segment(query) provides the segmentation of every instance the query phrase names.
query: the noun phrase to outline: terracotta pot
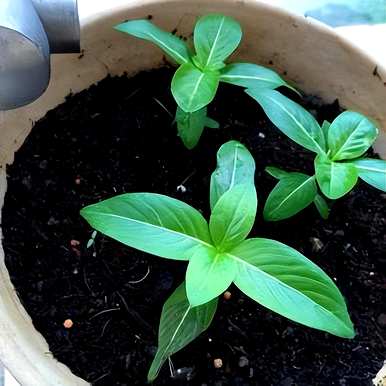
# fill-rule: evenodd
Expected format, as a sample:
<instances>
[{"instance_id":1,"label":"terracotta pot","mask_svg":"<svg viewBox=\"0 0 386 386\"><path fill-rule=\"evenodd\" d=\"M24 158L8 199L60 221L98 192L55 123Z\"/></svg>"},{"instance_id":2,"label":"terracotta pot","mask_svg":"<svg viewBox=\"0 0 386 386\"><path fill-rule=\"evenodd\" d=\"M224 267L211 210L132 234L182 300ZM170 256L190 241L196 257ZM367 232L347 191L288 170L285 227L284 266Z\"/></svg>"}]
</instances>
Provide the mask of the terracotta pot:
<instances>
[{"instance_id":1,"label":"terracotta pot","mask_svg":"<svg viewBox=\"0 0 386 386\"><path fill-rule=\"evenodd\" d=\"M61 103L69 92L79 92L109 74L122 74L125 70L129 74L159 66L162 62L162 52L151 45L114 31L111 27L125 19L140 18L152 15L155 23L169 30L178 29L179 34L190 34L197 16L214 11L231 15L241 23L244 33L242 44L237 53L238 59L270 66L284 74L286 78L293 81L306 93L320 96L327 102L337 98L344 107L361 111L378 121L381 127L386 130L386 70L338 35L331 29L311 19L297 16L255 0L111 0L107 2L103 0L79 0L81 20L83 53L81 57L77 55L52 57L52 77L50 85L44 96L30 106L0 114L0 203L1 207L6 189L5 165L13 162L13 155L29 133L34 121L44 116L46 112ZM34 328L30 318L22 306L12 285L4 261L3 251L0 247L0 359L23 386L66 386L87 385L85 381L73 375L68 368L53 358L44 339ZM377 149L386 157L386 132L377 143Z\"/></svg>"}]
</instances>

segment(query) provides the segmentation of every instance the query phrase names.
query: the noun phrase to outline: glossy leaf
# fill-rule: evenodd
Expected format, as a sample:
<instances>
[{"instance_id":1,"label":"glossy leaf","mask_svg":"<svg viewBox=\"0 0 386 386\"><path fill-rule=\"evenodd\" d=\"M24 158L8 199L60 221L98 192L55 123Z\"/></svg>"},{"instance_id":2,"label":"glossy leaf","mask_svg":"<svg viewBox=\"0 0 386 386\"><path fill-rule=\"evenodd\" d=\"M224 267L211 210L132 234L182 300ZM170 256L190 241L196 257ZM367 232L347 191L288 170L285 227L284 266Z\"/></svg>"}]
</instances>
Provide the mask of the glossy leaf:
<instances>
[{"instance_id":1,"label":"glossy leaf","mask_svg":"<svg viewBox=\"0 0 386 386\"><path fill-rule=\"evenodd\" d=\"M236 185L221 196L213 208L209 223L209 228L214 245L221 251L226 251L240 243L247 237L251 230L255 220L257 205L257 199L255 187L251 184L244 184L242 185Z\"/></svg>"},{"instance_id":2,"label":"glossy leaf","mask_svg":"<svg viewBox=\"0 0 386 386\"><path fill-rule=\"evenodd\" d=\"M217 91L219 80L219 76L217 72L204 72L200 70L191 63L187 63L180 66L173 76L171 87L172 94L180 108L186 112L194 112L208 105L213 99Z\"/></svg>"},{"instance_id":3,"label":"glossy leaf","mask_svg":"<svg viewBox=\"0 0 386 386\"><path fill-rule=\"evenodd\" d=\"M270 166L269 166L265 168L265 171L273 177L279 180L287 176L292 173L283 170L276 167Z\"/></svg>"},{"instance_id":4,"label":"glossy leaf","mask_svg":"<svg viewBox=\"0 0 386 386\"><path fill-rule=\"evenodd\" d=\"M332 122L328 132L328 144L330 152L329 156L333 160L341 160L357 158L367 151L376 139L378 134L378 130L370 120L360 113L350 111L346 111L341 114Z\"/></svg>"},{"instance_id":5,"label":"glossy leaf","mask_svg":"<svg viewBox=\"0 0 386 386\"><path fill-rule=\"evenodd\" d=\"M321 217L326 220L328 219L330 211L330 209L326 201L320 194L316 194L315 198L314 199L314 203Z\"/></svg>"},{"instance_id":6,"label":"glossy leaf","mask_svg":"<svg viewBox=\"0 0 386 386\"><path fill-rule=\"evenodd\" d=\"M295 142L309 150L323 155L326 149L324 136L321 128L313 116L309 112L299 105L275 90L265 89L247 89L246 93L256 100L262 107L268 117L276 127L278 127L281 131Z\"/></svg>"},{"instance_id":7,"label":"glossy leaf","mask_svg":"<svg viewBox=\"0 0 386 386\"><path fill-rule=\"evenodd\" d=\"M197 248L204 247L210 247L211 243L207 222L197 210L183 202L163 195L147 193L130 193L117 196L86 207L81 210L81 214L93 228L116 240L136 249L162 257L180 260L188 260Z\"/></svg>"},{"instance_id":8,"label":"glossy leaf","mask_svg":"<svg viewBox=\"0 0 386 386\"><path fill-rule=\"evenodd\" d=\"M122 23L114 27L117 30L154 43L179 64L183 64L190 61L190 54L187 46L180 38L168 32L162 30L148 20L140 19L142 20L133 20Z\"/></svg>"},{"instance_id":9,"label":"glossy leaf","mask_svg":"<svg viewBox=\"0 0 386 386\"><path fill-rule=\"evenodd\" d=\"M158 374L160 369L166 360L172 355L186 346L208 328L211 323L217 307L218 300L215 299L210 302L194 308L190 305L186 295L185 286L183 282L168 299L163 306L159 328L158 349L148 374L148 382L154 381Z\"/></svg>"},{"instance_id":10,"label":"glossy leaf","mask_svg":"<svg viewBox=\"0 0 386 386\"><path fill-rule=\"evenodd\" d=\"M234 281L241 291L262 305L277 313L297 322L341 337L350 338L354 337L354 331L343 297L334 283L319 267L295 250L272 239L248 239L227 254L236 260L239 268L239 272Z\"/></svg>"},{"instance_id":11,"label":"glossy leaf","mask_svg":"<svg viewBox=\"0 0 386 386\"><path fill-rule=\"evenodd\" d=\"M263 214L266 221L276 221L285 219L293 216L308 206L313 202L317 192L317 187L315 181L315 177L300 173L292 172L281 178L269 195L265 205Z\"/></svg>"},{"instance_id":12,"label":"glossy leaf","mask_svg":"<svg viewBox=\"0 0 386 386\"><path fill-rule=\"evenodd\" d=\"M201 250L194 254L190 260L186 274L186 286L187 296L191 305L194 307L204 304L217 297L229 287L235 277L237 270L237 265L235 261L227 256L218 252L214 248L211 250Z\"/></svg>"},{"instance_id":13,"label":"glossy leaf","mask_svg":"<svg viewBox=\"0 0 386 386\"><path fill-rule=\"evenodd\" d=\"M268 68L259 65L248 63L232 63L227 65L221 70L220 81L247 88L264 88L275 89L281 86L285 86L297 92L294 88L287 83L274 71Z\"/></svg>"},{"instance_id":14,"label":"glossy leaf","mask_svg":"<svg viewBox=\"0 0 386 386\"><path fill-rule=\"evenodd\" d=\"M237 47L241 41L242 33L241 28L238 22L231 18L220 14L210 14L200 18L197 22L194 31L194 44L196 52L196 60L202 69L208 68L211 69L218 69L224 66L223 62Z\"/></svg>"},{"instance_id":15,"label":"glossy leaf","mask_svg":"<svg viewBox=\"0 0 386 386\"><path fill-rule=\"evenodd\" d=\"M178 130L178 134L182 140L185 146L189 149L193 149L198 143L203 131L205 127L218 128L218 123L207 116L207 108L205 107L192 113L187 113L178 106L177 108L175 121L176 120Z\"/></svg>"},{"instance_id":16,"label":"glossy leaf","mask_svg":"<svg viewBox=\"0 0 386 386\"><path fill-rule=\"evenodd\" d=\"M364 158L366 159L362 159L354 161L353 162L359 173L359 177L367 183L371 185L376 188L386 192L386 161L377 159Z\"/></svg>"},{"instance_id":17,"label":"glossy leaf","mask_svg":"<svg viewBox=\"0 0 386 386\"><path fill-rule=\"evenodd\" d=\"M240 184L249 184L254 185L255 162L251 154L245 146L236 141L229 141L221 146L217 153L217 166L211 177L210 188L210 205L212 210L220 197L227 191L233 187Z\"/></svg>"},{"instance_id":18,"label":"glossy leaf","mask_svg":"<svg viewBox=\"0 0 386 386\"><path fill-rule=\"evenodd\" d=\"M353 188L357 182L358 178L358 172L354 164L350 163L334 162L324 156L317 156L315 160L315 166L316 178L320 188L324 195L331 199L337 199L343 196Z\"/></svg>"},{"instance_id":19,"label":"glossy leaf","mask_svg":"<svg viewBox=\"0 0 386 386\"><path fill-rule=\"evenodd\" d=\"M328 138L328 134L329 128L331 124L331 123L325 120L324 122L323 120L322 128L322 132L323 132L326 143L327 143Z\"/></svg>"}]
</instances>

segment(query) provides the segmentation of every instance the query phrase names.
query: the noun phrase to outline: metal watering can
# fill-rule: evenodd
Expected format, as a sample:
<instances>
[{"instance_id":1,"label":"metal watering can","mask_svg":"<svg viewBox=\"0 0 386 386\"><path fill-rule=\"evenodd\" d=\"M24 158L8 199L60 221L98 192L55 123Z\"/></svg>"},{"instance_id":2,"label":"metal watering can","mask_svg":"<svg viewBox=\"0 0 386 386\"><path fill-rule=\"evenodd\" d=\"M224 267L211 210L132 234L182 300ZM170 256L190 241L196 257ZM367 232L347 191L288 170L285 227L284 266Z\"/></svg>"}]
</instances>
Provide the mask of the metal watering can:
<instances>
[{"instance_id":1,"label":"metal watering can","mask_svg":"<svg viewBox=\"0 0 386 386\"><path fill-rule=\"evenodd\" d=\"M50 77L50 54L63 53L75 53L80 51L80 29L77 4L77 0L0 0L0 110L10 110L30 103L39 97L44 92L48 85Z\"/></svg>"}]
</instances>

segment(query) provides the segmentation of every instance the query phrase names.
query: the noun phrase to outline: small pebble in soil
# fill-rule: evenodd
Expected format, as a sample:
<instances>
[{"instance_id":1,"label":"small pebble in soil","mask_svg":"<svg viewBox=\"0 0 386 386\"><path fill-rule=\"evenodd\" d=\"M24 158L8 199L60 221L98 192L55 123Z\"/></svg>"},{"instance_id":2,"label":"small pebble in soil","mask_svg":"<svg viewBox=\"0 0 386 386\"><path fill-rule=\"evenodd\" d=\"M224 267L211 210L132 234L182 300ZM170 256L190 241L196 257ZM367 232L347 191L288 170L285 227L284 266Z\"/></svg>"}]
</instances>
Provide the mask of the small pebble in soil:
<instances>
[{"instance_id":1,"label":"small pebble in soil","mask_svg":"<svg viewBox=\"0 0 386 386\"><path fill-rule=\"evenodd\" d=\"M232 295L230 291L225 291L227 292L224 292L223 296L225 300L230 300Z\"/></svg>"},{"instance_id":2,"label":"small pebble in soil","mask_svg":"<svg viewBox=\"0 0 386 386\"><path fill-rule=\"evenodd\" d=\"M72 247L76 247L80 245L80 242L77 240L72 239L70 242L70 244Z\"/></svg>"},{"instance_id":3,"label":"small pebble in soil","mask_svg":"<svg viewBox=\"0 0 386 386\"><path fill-rule=\"evenodd\" d=\"M310 240L312 247L312 251L314 252L318 252L323 249L324 244L323 243L319 238L315 237L311 237Z\"/></svg>"},{"instance_id":4,"label":"small pebble in soil","mask_svg":"<svg viewBox=\"0 0 386 386\"><path fill-rule=\"evenodd\" d=\"M178 369L177 369L172 377L173 378L177 380L184 380L189 381L193 379L194 377L194 369L191 367L183 367Z\"/></svg>"},{"instance_id":5,"label":"small pebble in soil","mask_svg":"<svg viewBox=\"0 0 386 386\"><path fill-rule=\"evenodd\" d=\"M178 185L176 189L178 192L185 193L187 190L185 186L183 185Z\"/></svg>"},{"instance_id":6,"label":"small pebble in soil","mask_svg":"<svg viewBox=\"0 0 386 386\"><path fill-rule=\"evenodd\" d=\"M238 366L242 368L247 366L249 365L249 361L247 357L243 356L242 355L239 359Z\"/></svg>"},{"instance_id":7,"label":"small pebble in soil","mask_svg":"<svg viewBox=\"0 0 386 386\"><path fill-rule=\"evenodd\" d=\"M215 359L214 359L213 363L214 367L218 369L222 367L223 366L223 362L221 358L217 358Z\"/></svg>"},{"instance_id":8,"label":"small pebble in soil","mask_svg":"<svg viewBox=\"0 0 386 386\"><path fill-rule=\"evenodd\" d=\"M64 328L69 329L71 329L72 328L74 324L72 320L70 319L66 319L63 323Z\"/></svg>"}]
</instances>

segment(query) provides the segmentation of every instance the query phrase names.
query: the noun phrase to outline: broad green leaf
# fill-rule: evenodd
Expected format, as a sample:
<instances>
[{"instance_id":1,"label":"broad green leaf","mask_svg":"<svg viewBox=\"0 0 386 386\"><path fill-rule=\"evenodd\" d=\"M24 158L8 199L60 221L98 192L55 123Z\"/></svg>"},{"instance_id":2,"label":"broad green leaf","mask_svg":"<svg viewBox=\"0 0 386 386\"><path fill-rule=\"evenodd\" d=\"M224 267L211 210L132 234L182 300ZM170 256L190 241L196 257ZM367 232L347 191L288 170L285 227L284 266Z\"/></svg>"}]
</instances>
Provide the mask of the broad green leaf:
<instances>
[{"instance_id":1,"label":"broad green leaf","mask_svg":"<svg viewBox=\"0 0 386 386\"><path fill-rule=\"evenodd\" d=\"M210 247L211 243L207 222L197 210L183 202L163 195L147 193L130 193L117 196L86 207L81 210L81 214L95 230L99 231L112 238L136 249L162 257L180 260L188 260L196 249L202 247Z\"/></svg>"},{"instance_id":2,"label":"broad green leaf","mask_svg":"<svg viewBox=\"0 0 386 386\"><path fill-rule=\"evenodd\" d=\"M190 54L187 46L180 38L168 32L162 30L149 21L142 19L140 20L133 20L122 23L114 27L117 30L154 43L179 64L183 64L190 61Z\"/></svg>"},{"instance_id":3,"label":"broad green leaf","mask_svg":"<svg viewBox=\"0 0 386 386\"><path fill-rule=\"evenodd\" d=\"M212 210L220 197L227 191L237 185L242 184L249 184L254 185L255 162L251 154L245 146L236 141L229 141L221 146L217 153L217 166L211 177L210 188L210 205Z\"/></svg>"},{"instance_id":4,"label":"broad green leaf","mask_svg":"<svg viewBox=\"0 0 386 386\"><path fill-rule=\"evenodd\" d=\"M207 126L214 125L214 121L207 117L207 108L205 107L192 113L187 113L178 106L177 108L175 121L176 120L178 130L178 134L181 138L185 146L189 149L194 148L197 144L205 127Z\"/></svg>"},{"instance_id":5,"label":"broad green leaf","mask_svg":"<svg viewBox=\"0 0 386 386\"><path fill-rule=\"evenodd\" d=\"M185 63L178 68L173 77L171 87L172 94L180 108L186 112L194 112L208 105L213 99L217 91L219 80L219 74L216 72L201 71L191 63Z\"/></svg>"},{"instance_id":6,"label":"broad green leaf","mask_svg":"<svg viewBox=\"0 0 386 386\"><path fill-rule=\"evenodd\" d=\"M367 151L376 139L378 134L378 130L370 120L360 113L350 111L346 111L341 114L332 122L328 132L328 146L330 151L329 156L332 160L341 160L357 158Z\"/></svg>"},{"instance_id":7,"label":"broad green leaf","mask_svg":"<svg viewBox=\"0 0 386 386\"><path fill-rule=\"evenodd\" d=\"M226 251L243 241L248 235L251 230L255 220L257 205L257 199L255 187L251 184L245 184L241 185L237 185L224 193L219 199L213 208L209 223L209 228L213 242L219 251Z\"/></svg>"},{"instance_id":8,"label":"broad green leaf","mask_svg":"<svg viewBox=\"0 0 386 386\"><path fill-rule=\"evenodd\" d=\"M191 305L194 307L204 304L217 297L227 289L234 279L237 271L237 265L235 261L227 256L218 252L213 248L211 251L210 249L197 251L190 259L186 274L186 286L187 296Z\"/></svg>"},{"instance_id":9,"label":"broad green leaf","mask_svg":"<svg viewBox=\"0 0 386 386\"><path fill-rule=\"evenodd\" d=\"M165 361L172 355L186 346L208 328L211 323L217 307L218 300L214 299L210 302L194 308L190 305L186 295L185 286L183 282L168 299L163 306L159 328L158 349L148 374L148 382L154 381Z\"/></svg>"},{"instance_id":10,"label":"broad green leaf","mask_svg":"<svg viewBox=\"0 0 386 386\"><path fill-rule=\"evenodd\" d=\"M353 162L359 173L359 177L367 183L374 187L386 192L386 161L377 159L364 158L366 159L360 159Z\"/></svg>"},{"instance_id":11,"label":"broad green leaf","mask_svg":"<svg viewBox=\"0 0 386 386\"><path fill-rule=\"evenodd\" d=\"M326 220L328 219L330 211L330 209L326 201L320 194L316 194L314 201L314 203L321 217Z\"/></svg>"},{"instance_id":12,"label":"broad green leaf","mask_svg":"<svg viewBox=\"0 0 386 386\"><path fill-rule=\"evenodd\" d=\"M311 204L314 200L315 196L317 193L317 187L315 181L315 177L306 175L307 174L292 172L281 178L269 195L265 205L263 214L266 221L276 221L285 219L293 216Z\"/></svg>"},{"instance_id":13,"label":"broad green leaf","mask_svg":"<svg viewBox=\"0 0 386 386\"><path fill-rule=\"evenodd\" d=\"M248 63L232 63L227 65L221 70L220 81L247 88L265 88L274 89L281 86L285 86L297 92L294 88L287 83L274 71L268 68L254 64Z\"/></svg>"},{"instance_id":14,"label":"broad green leaf","mask_svg":"<svg viewBox=\"0 0 386 386\"><path fill-rule=\"evenodd\" d=\"M325 156L317 156L315 159L315 169L317 181L321 190L325 196L331 199L339 199L353 189L358 179L358 171L353 163L334 162Z\"/></svg>"},{"instance_id":15,"label":"broad green leaf","mask_svg":"<svg viewBox=\"0 0 386 386\"><path fill-rule=\"evenodd\" d=\"M321 128L316 120L309 112L299 105L275 90L265 89L247 89L246 93L256 100L262 107L268 117L276 127L295 142L309 150L323 155L326 149L324 136Z\"/></svg>"},{"instance_id":16,"label":"broad green leaf","mask_svg":"<svg viewBox=\"0 0 386 386\"><path fill-rule=\"evenodd\" d=\"M238 22L231 18L220 14L210 14L200 18L197 22L194 31L194 44L196 52L196 60L202 69L208 68L211 69L218 69L224 66L224 61L237 47L241 41L242 33L241 28Z\"/></svg>"},{"instance_id":17,"label":"broad green leaf","mask_svg":"<svg viewBox=\"0 0 386 386\"><path fill-rule=\"evenodd\" d=\"M328 134L329 128L331 124L331 123L325 120L322 125L322 129L326 143L327 143L328 138Z\"/></svg>"},{"instance_id":18,"label":"broad green leaf","mask_svg":"<svg viewBox=\"0 0 386 386\"><path fill-rule=\"evenodd\" d=\"M265 171L273 177L279 180L289 175L290 173L276 167L270 166L269 166L265 168Z\"/></svg>"},{"instance_id":19,"label":"broad green leaf","mask_svg":"<svg viewBox=\"0 0 386 386\"><path fill-rule=\"evenodd\" d=\"M234 281L241 291L259 303L275 312L299 323L345 338L353 338L355 334L343 297L331 279L316 265L294 249L274 240L254 238L246 240L227 254L238 262L239 272Z\"/></svg>"}]
</instances>

